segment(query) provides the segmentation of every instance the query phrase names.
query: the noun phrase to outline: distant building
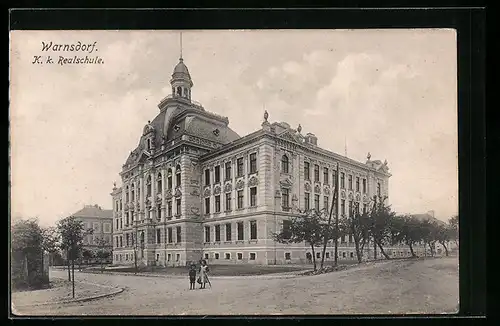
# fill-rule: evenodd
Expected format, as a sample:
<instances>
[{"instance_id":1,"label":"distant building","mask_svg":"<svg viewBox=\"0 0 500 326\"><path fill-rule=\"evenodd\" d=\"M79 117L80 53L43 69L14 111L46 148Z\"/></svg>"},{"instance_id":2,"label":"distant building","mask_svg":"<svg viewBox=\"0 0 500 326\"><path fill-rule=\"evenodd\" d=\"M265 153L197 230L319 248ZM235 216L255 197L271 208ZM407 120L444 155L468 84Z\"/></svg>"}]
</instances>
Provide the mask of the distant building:
<instances>
[{"instance_id":1,"label":"distant building","mask_svg":"<svg viewBox=\"0 0 500 326\"><path fill-rule=\"evenodd\" d=\"M104 239L107 244L107 248L112 251L113 216L113 210L102 209L99 205L85 205L82 209L71 215L82 222L83 222L86 230L91 229L93 230L93 234L85 236L83 240L84 248L95 251L98 247L97 239Z\"/></svg>"},{"instance_id":2,"label":"distant building","mask_svg":"<svg viewBox=\"0 0 500 326\"><path fill-rule=\"evenodd\" d=\"M141 264L156 265L181 265L204 258L211 263L230 264L236 263L279 264L307 262L311 259L312 252L307 244L284 245L273 241L272 233L288 227L287 220L299 214L299 209L322 209L332 201L333 189L340 189L336 210L338 214L346 215L367 209L373 195L388 196L390 172L386 161L372 160L368 153L367 162L360 162L319 147L317 137L311 133L302 134L302 127L293 128L286 122L268 122L269 114L265 112L261 128L242 138L228 126L229 119L210 112L191 99L193 82L182 57L174 69L171 80L172 92L158 104L159 114L144 126L138 144L130 153L120 173L122 186L113 188L112 194L114 218L113 239L114 248L113 260L114 264L133 264L136 254ZM354 260L355 256L352 238L347 236L340 241L339 254L341 259ZM333 248L330 244L326 256L327 261L333 259Z\"/></svg>"}]
</instances>

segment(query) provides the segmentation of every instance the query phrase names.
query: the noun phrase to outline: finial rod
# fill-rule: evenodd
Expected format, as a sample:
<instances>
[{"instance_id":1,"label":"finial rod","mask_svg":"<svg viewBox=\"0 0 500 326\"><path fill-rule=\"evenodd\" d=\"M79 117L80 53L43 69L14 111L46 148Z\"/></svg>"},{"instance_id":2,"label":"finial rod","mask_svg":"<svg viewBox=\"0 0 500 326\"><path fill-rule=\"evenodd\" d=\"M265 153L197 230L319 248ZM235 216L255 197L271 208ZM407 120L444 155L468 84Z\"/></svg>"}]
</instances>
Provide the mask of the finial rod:
<instances>
[{"instance_id":1,"label":"finial rod","mask_svg":"<svg viewBox=\"0 0 500 326\"><path fill-rule=\"evenodd\" d=\"M182 32L180 32L180 57L181 61L183 59L182 52Z\"/></svg>"}]
</instances>

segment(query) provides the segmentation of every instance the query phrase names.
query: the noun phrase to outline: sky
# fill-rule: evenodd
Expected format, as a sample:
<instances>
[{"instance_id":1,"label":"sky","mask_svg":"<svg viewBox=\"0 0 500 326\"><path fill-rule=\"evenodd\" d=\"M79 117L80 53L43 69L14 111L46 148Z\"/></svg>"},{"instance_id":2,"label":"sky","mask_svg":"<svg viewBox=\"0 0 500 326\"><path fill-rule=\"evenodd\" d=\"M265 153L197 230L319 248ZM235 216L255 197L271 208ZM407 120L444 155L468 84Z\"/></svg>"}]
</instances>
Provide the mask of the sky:
<instances>
[{"instance_id":1,"label":"sky","mask_svg":"<svg viewBox=\"0 0 500 326\"><path fill-rule=\"evenodd\" d=\"M184 31L182 35L182 55L193 80L192 99L202 103L206 110L228 117L232 129L242 136L261 128L264 110L269 111L269 122L286 121L294 128L301 124L303 134L311 132L317 136L320 147L342 154L364 163L369 151L372 159L387 160L390 170L389 193L391 206L397 213L424 213L434 209L436 218L446 220L458 212L458 174L456 32L449 29L385 30L279 30L257 31ZM10 35L10 140L11 214L13 218L38 217L42 225L50 225L82 208L86 204L96 204L111 210L113 181L120 184L119 172L129 154L137 145L144 125L159 113L158 102L172 91L169 80L180 55L179 31L12 31ZM42 52L42 42L57 44L96 44L91 52ZM56 62L59 55L67 57L100 56L102 64L61 65ZM55 63L32 64L36 55L45 61L49 54Z\"/></svg>"}]
</instances>

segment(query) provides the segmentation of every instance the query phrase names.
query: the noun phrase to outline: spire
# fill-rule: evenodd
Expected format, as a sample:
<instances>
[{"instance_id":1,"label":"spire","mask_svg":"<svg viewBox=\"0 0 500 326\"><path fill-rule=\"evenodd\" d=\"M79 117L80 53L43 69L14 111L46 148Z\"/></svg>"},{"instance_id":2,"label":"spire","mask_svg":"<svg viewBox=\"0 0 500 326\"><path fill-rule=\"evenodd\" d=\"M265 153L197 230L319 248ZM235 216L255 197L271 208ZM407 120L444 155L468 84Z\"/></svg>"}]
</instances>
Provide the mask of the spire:
<instances>
[{"instance_id":1,"label":"spire","mask_svg":"<svg viewBox=\"0 0 500 326\"><path fill-rule=\"evenodd\" d=\"M182 32L180 32L180 59L178 60L183 61L182 50Z\"/></svg>"}]
</instances>

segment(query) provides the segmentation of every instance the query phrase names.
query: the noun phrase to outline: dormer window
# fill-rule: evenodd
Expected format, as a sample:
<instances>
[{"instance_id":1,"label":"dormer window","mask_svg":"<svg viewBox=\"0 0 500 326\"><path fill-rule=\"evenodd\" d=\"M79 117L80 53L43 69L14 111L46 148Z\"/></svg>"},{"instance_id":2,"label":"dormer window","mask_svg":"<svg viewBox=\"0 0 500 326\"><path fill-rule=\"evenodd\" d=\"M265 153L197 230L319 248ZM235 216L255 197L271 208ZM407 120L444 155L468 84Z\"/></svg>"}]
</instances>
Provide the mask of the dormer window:
<instances>
[{"instance_id":1,"label":"dormer window","mask_svg":"<svg viewBox=\"0 0 500 326\"><path fill-rule=\"evenodd\" d=\"M147 149L148 151L151 150L151 139L147 139Z\"/></svg>"},{"instance_id":2,"label":"dormer window","mask_svg":"<svg viewBox=\"0 0 500 326\"><path fill-rule=\"evenodd\" d=\"M182 87L178 86L177 89L177 94L178 96L182 96Z\"/></svg>"}]
</instances>

